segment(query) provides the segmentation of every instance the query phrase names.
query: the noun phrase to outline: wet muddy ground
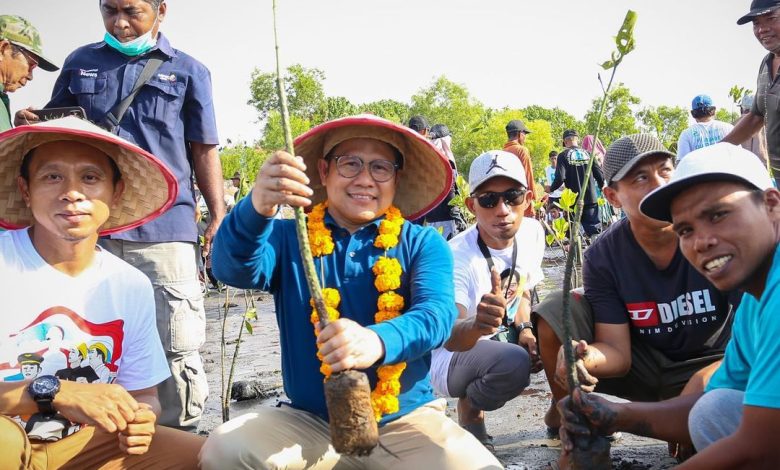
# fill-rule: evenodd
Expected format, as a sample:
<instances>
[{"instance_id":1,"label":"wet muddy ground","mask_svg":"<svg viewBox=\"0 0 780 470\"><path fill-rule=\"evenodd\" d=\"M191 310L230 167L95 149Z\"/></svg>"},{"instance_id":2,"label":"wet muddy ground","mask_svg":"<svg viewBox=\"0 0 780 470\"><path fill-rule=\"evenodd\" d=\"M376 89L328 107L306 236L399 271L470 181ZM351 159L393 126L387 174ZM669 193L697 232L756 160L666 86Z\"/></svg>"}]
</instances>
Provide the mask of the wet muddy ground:
<instances>
[{"instance_id":1,"label":"wet muddy ground","mask_svg":"<svg viewBox=\"0 0 780 470\"><path fill-rule=\"evenodd\" d=\"M257 291L253 293L229 289L230 303L237 305L228 309L226 333L226 349L228 358L232 357L248 299L254 298L258 313L257 320L253 321L253 335L244 330L233 381L255 381L259 398L242 402L231 401L230 416L234 417L250 411L259 406L272 406L283 397L278 332L275 320L273 303L271 295ZM543 418L551 397L544 373L532 374L530 385L523 394L509 402L504 408L486 414L488 432L494 436L497 458L510 470L545 469L549 462L557 460L559 452L559 441L547 438ZM207 433L222 422L220 357L224 294L211 291L206 300L207 322L207 341L202 351L211 392L200 427L201 432ZM644 469L666 469L674 467L674 460L668 457L665 443L624 433L622 439L611 446L614 468L623 470ZM560 250L548 248L545 258L545 282L538 288L541 299L552 289L559 288L563 274L563 255ZM451 417L456 420L455 400L450 399L448 410ZM229 367L229 358L224 370L227 377Z\"/></svg>"}]
</instances>

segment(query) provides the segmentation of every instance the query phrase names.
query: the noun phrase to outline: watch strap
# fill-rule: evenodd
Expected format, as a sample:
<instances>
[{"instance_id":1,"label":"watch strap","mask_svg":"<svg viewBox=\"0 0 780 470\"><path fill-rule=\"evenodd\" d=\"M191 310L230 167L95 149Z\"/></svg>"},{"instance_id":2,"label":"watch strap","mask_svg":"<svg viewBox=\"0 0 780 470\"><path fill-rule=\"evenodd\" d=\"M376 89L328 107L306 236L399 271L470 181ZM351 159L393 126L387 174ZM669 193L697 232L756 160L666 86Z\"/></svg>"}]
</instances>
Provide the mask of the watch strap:
<instances>
[{"instance_id":1,"label":"watch strap","mask_svg":"<svg viewBox=\"0 0 780 470\"><path fill-rule=\"evenodd\" d=\"M56 411L53 405L53 400L46 398L40 398L35 400L37 404L40 414L56 414Z\"/></svg>"}]
</instances>

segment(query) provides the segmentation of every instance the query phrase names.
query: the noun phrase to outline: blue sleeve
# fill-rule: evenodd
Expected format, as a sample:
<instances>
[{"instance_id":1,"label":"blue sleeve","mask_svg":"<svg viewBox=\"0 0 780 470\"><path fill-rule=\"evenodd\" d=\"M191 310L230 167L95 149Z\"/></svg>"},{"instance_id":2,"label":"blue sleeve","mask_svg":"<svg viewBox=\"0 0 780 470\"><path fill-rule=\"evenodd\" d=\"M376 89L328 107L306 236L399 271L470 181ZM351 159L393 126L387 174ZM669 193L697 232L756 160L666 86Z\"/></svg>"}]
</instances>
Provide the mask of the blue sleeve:
<instances>
[{"instance_id":1,"label":"blue sleeve","mask_svg":"<svg viewBox=\"0 0 780 470\"><path fill-rule=\"evenodd\" d=\"M690 143L689 134L686 129L680 136L678 141L677 160L678 162L689 153L693 150Z\"/></svg>"},{"instance_id":2,"label":"blue sleeve","mask_svg":"<svg viewBox=\"0 0 780 470\"><path fill-rule=\"evenodd\" d=\"M780 323L776 315L780 308L780 289L767 287L765 293L766 298L760 302L760 316L757 320L758 327L751 330L755 347L755 357L745 393L744 404L772 408L780 408L780 366Z\"/></svg>"},{"instance_id":3,"label":"blue sleeve","mask_svg":"<svg viewBox=\"0 0 780 470\"><path fill-rule=\"evenodd\" d=\"M48 108L74 106L78 105L77 99L69 90L71 70L69 67L69 62L70 56L63 65L59 75L55 82L50 101L43 107Z\"/></svg>"},{"instance_id":4,"label":"blue sleeve","mask_svg":"<svg viewBox=\"0 0 780 470\"><path fill-rule=\"evenodd\" d=\"M207 68L200 67L187 89L183 112L184 124L184 137L189 142L217 145L219 144L213 99L211 77Z\"/></svg>"},{"instance_id":5,"label":"blue sleeve","mask_svg":"<svg viewBox=\"0 0 780 470\"><path fill-rule=\"evenodd\" d=\"M409 269L411 274L410 281L411 300L409 308L400 316L392 320L369 326L383 341L385 348L384 364L391 364L418 359L443 344L450 335L457 315L454 299L453 274L453 262L452 255L444 239L433 228L425 228L417 235Z\"/></svg>"},{"instance_id":6,"label":"blue sleeve","mask_svg":"<svg viewBox=\"0 0 780 470\"><path fill-rule=\"evenodd\" d=\"M708 383L705 391L709 391L715 389L724 388L745 391L747 386L748 380L750 373L750 364L743 348L744 336L746 328L743 320L752 313L748 312L752 299L746 297L735 314L735 318L732 331L732 336L727 345L724 357L721 365L713 375Z\"/></svg>"},{"instance_id":7,"label":"blue sleeve","mask_svg":"<svg viewBox=\"0 0 780 470\"><path fill-rule=\"evenodd\" d=\"M214 275L221 281L231 286L244 289L255 288L271 292L271 283L282 241L281 230L273 229L283 221L262 216L256 212L251 202L251 193L239 202L223 221L216 235L212 248L212 267Z\"/></svg>"}]
</instances>

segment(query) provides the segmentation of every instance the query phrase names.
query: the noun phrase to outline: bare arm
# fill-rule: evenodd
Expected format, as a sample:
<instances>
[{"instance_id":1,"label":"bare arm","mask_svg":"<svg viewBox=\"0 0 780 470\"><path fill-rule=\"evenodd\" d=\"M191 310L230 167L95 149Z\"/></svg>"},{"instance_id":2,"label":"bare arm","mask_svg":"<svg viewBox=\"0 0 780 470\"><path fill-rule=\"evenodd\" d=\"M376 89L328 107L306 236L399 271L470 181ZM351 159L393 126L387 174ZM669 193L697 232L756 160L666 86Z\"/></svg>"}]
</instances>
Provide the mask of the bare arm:
<instances>
[{"instance_id":1,"label":"bare arm","mask_svg":"<svg viewBox=\"0 0 780 470\"><path fill-rule=\"evenodd\" d=\"M450 338L445 342L444 346L447 350L460 352L470 350L476 343L483 334L475 325L475 318L468 318L466 308L462 305L456 304L459 314L452 331Z\"/></svg>"},{"instance_id":2,"label":"bare arm","mask_svg":"<svg viewBox=\"0 0 780 470\"><path fill-rule=\"evenodd\" d=\"M145 403L150 405L151 409L155 414L155 415L159 416L161 412L161 406L159 402L157 388L156 386L147 388L133 391L129 392L134 399L140 403Z\"/></svg>"},{"instance_id":3,"label":"bare arm","mask_svg":"<svg viewBox=\"0 0 780 470\"><path fill-rule=\"evenodd\" d=\"M466 308L460 304L456 304L459 314L449 339L444 344L445 348L451 351L469 351L482 336L496 333L503 320L506 310L506 301L501 292L500 283L500 276L494 267L491 271L491 282L492 288L491 292L483 295L477 307L477 314L473 317L467 318Z\"/></svg>"},{"instance_id":4,"label":"bare arm","mask_svg":"<svg viewBox=\"0 0 780 470\"><path fill-rule=\"evenodd\" d=\"M723 141L731 143L735 145L740 145L758 132L764 124L764 118L751 112L742 117L737 123L730 133L723 138Z\"/></svg>"},{"instance_id":5,"label":"bare arm","mask_svg":"<svg viewBox=\"0 0 780 470\"><path fill-rule=\"evenodd\" d=\"M193 160L195 179L202 193L209 210L210 217L209 224L204 233L203 255L206 256L210 252L211 242L226 213L223 195L223 179L221 164L216 146L193 142L190 142Z\"/></svg>"},{"instance_id":6,"label":"bare arm","mask_svg":"<svg viewBox=\"0 0 780 470\"><path fill-rule=\"evenodd\" d=\"M630 334L628 324L615 324L595 323L594 343L590 344L584 341L574 342L576 354L578 358L577 365L580 380L585 390L591 391L597 382L597 378L619 377L625 375L631 368L631 357ZM568 388L568 378L563 346L558 351L555 380L564 388Z\"/></svg>"}]
</instances>

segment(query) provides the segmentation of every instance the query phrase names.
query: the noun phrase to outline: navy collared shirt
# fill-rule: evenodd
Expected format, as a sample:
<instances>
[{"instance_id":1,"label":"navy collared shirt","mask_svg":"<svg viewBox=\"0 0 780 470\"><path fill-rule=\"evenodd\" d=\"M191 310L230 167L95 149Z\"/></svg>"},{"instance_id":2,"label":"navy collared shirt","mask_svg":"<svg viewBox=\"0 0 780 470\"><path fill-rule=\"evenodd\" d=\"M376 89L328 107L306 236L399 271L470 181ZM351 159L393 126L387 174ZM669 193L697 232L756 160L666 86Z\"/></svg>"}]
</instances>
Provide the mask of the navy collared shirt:
<instances>
[{"instance_id":1,"label":"navy collared shirt","mask_svg":"<svg viewBox=\"0 0 780 470\"><path fill-rule=\"evenodd\" d=\"M218 145L210 72L204 65L188 55L171 47L169 41L160 32L154 49L162 53L163 63L137 95L122 119L118 135L142 147L164 162L178 179L179 193L174 206L160 217L137 228L111 237L142 242L197 241L197 228L195 222L195 200L193 194L193 172L190 142ZM100 124L115 105L130 93L149 58L149 53L137 58L125 56L101 41L77 48L66 60L54 87L51 100L45 107L82 106L89 120Z\"/></svg>"},{"instance_id":2,"label":"navy collared shirt","mask_svg":"<svg viewBox=\"0 0 780 470\"><path fill-rule=\"evenodd\" d=\"M340 314L374 331L382 341L385 349L384 365L407 361L407 366L400 378L399 412L382 417L381 425L396 419L435 399L429 375L431 350L442 345L449 336L457 315L454 298L452 254L443 238L431 228L404 222L398 245L388 251L388 256L396 258L402 267L401 287L396 291L406 299L403 314L394 319L375 325L378 293L372 267L383 251L373 246L380 218L351 234L339 226L327 212L324 223L331 231L335 247L332 254L315 260L316 269L324 275L323 286L338 289L341 295ZM252 206L251 195L247 195L229 213L217 232L213 246L213 270L216 277L229 285L247 289L258 288L272 293L279 327L284 389L294 407L314 413L327 420L327 412L313 326L310 321L311 308L294 221L263 217ZM376 364L365 371L373 387L376 383Z\"/></svg>"}]
</instances>

